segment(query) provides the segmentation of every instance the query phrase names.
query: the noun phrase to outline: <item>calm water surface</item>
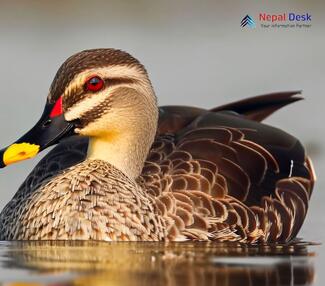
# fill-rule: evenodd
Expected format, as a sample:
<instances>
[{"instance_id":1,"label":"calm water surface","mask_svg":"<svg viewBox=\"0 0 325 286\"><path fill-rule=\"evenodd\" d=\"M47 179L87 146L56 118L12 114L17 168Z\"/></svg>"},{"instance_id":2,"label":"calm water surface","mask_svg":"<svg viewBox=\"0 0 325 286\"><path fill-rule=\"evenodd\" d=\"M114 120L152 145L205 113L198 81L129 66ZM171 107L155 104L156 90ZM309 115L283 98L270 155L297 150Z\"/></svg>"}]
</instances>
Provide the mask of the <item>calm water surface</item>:
<instances>
[{"instance_id":1,"label":"calm water surface","mask_svg":"<svg viewBox=\"0 0 325 286\"><path fill-rule=\"evenodd\" d=\"M92 242L1 242L0 247L0 285L51 285L55 286L62 285L234 285L313 285L315 280L314 259L314 253L318 246L300 242L284 246L246 246L238 244L208 243L114 243Z\"/></svg>"}]
</instances>

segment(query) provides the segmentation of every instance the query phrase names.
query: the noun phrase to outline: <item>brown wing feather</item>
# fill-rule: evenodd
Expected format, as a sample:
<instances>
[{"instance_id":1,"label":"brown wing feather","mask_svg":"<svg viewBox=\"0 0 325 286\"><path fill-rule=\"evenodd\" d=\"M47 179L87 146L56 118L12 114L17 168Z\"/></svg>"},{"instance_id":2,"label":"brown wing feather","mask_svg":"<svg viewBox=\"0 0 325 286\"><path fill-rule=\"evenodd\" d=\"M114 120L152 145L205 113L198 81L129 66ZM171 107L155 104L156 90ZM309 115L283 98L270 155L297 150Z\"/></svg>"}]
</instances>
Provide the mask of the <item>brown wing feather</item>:
<instances>
[{"instance_id":1,"label":"brown wing feather","mask_svg":"<svg viewBox=\"0 0 325 286\"><path fill-rule=\"evenodd\" d=\"M250 120L230 112L203 112L188 125L168 134L158 135L149 155L142 177L142 182L157 199L169 224L168 232L170 239L204 239L246 241L251 242L262 241L288 241L297 235L305 217L315 176L311 166L311 161L306 159L303 147L296 138L278 129Z\"/></svg>"}]
</instances>

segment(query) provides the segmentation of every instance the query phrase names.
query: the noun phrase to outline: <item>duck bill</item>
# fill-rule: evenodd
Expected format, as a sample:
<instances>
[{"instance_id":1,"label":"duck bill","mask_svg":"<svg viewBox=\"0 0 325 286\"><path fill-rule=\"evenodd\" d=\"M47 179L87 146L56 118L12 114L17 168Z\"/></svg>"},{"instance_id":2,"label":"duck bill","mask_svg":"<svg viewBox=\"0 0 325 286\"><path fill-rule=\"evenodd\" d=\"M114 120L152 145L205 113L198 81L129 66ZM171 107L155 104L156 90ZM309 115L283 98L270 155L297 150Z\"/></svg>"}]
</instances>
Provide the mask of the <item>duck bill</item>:
<instances>
[{"instance_id":1,"label":"duck bill","mask_svg":"<svg viewBox=\"0 0 325 286\"><path fill-rule=\"evenodd\" d=\"M17 162L35 157L38 153L47 148L58 143L63 138L73 135L74 131L74 124L65 120L62 111L53 115L53 109L56 108L54 104L47 103L40 119L32 129L15 142L6 148L0 150L0 168L3 168L9 165Z\"/></svg>"}]
</instances>

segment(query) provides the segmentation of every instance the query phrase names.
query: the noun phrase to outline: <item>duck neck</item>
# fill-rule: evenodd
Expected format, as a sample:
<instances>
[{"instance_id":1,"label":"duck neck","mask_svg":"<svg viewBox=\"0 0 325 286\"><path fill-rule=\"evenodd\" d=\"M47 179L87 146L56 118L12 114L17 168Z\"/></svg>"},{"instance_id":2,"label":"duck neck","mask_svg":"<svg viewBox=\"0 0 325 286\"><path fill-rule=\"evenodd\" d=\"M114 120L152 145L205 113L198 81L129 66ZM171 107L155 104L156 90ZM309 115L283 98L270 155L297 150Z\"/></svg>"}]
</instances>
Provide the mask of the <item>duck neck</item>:
<instances>
[{"instance_id":1,"label":"duck neck","mask_svg":"<svg viewBox=\"0 0 325 286\"><path fill-rule=\"evenodd\" d=\"M150 148L153 142L156 131L156 127L152 126L144 125L139 128L130 125L132 130L112 135L111 133L104 136L96 137L90 137L87 156L87 159L94 160L101 160L109 163L121 171L131 179L137 178L141 173L142 169Z\"/></svg>"}]
</instances>

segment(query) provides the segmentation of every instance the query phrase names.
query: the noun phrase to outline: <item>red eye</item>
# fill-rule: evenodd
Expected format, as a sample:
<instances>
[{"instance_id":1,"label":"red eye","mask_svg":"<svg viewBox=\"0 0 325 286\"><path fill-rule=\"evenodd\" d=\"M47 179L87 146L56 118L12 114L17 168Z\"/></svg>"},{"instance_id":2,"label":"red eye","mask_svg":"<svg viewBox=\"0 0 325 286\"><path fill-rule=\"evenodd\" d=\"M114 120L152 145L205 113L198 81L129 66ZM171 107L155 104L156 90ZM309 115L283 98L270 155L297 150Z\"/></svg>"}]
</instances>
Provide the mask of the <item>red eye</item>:
<instances>
[{"instance_id":1,"label":"red eye","mask_svg":"<svg viewBox=\"0 0 325 286\"><path fill-rule=\"evenodd\" d=\"M97 76L93 76L87 80L85 84L85 88L87 91L91 91L96 92L102 89L104 85L104 80Z\"/></svg>"}]
</instances>

